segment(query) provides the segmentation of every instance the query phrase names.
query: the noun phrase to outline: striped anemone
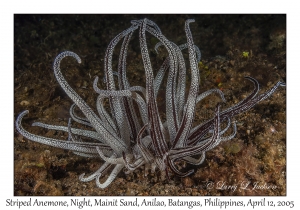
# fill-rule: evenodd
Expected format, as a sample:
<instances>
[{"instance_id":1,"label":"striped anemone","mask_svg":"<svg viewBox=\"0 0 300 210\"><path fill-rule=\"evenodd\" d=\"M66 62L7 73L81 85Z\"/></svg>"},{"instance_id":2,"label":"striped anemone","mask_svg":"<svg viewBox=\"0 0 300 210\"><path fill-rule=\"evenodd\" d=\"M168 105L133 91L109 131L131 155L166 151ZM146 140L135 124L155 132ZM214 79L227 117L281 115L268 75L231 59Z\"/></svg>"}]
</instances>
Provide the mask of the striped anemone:
<instances>
[{"instance_id":1,"label":"striped anemone","mask_svg":"<svg viewBox=\"0 0 300 210\"><path fill-rule=\"evenodd\" d=\"M144 165L146 169L162 171L169 178L170 172L181 177L189 176L194 170L180 171L177 167L176 162L183 161L195 165L199 165L204 162L206 152L216 147L220 142L229 140L235 137L237 131L235 122L231 120L234 116L251 109L254 105L270 96L279 86L285 86L283 82L279 81L269 90L259 95L259 84L253 77L245 77L255 85L253 91L243 100L229 108L222 110L222 104L218 103L215 108L214 116L201 124L194 126L195 108L200 101L214 92L226 103L222 90L212 89L199 94L200 76L198 66L201 56L200 50L194 44L189 25L195 20L186 20L185 25L187 43L178 46L166 38L156 24L151 19L133 20L131 26L116 36L110 43L105 53L104 66L106 90L98 89L98 77L95 78L93 86L98 95L96 102L97 112L90 108L88 104L74 91L64 78L60 68L61 61L68 56L75 58L79 64L82 60L76 53L68 51L60 53L55 59L53 66L55 77L62 88L74 103L70 109L70 117L68 126L57 126L36 122L32 125L50 129L68 132L68 141L40 136L30 133L23 128L21 124L23 118L29 111L23 111L16 120L16 127L19 133L30 140L59 148L70 150L78 155L86 157L100 157L104 162L98 170L87 176L80 174L79 179L84 182L96 179L97 187L104 188L111 183L122 169L127 168L126 172L130 172ZM146 83L144 87L131 85L126 76L126 63L128 46L132 36L135 30L139 30L139 41L145 73ZM163 47L167 50L168 54L155 76L151 63L146 41L146 32L159 40L155 48ZM157 95L165 76L166 77L165 100L166 108L164 121L158 107ZM112 57L115 47L122 39L123 41L120 52L117 71L113 71L112 64ZM187 72L182 50L188 49L188 54L190 69L190 86L186 92ZM91 128L87 130L72 128L72 120ZM111 114L104 106L104 101L107 97L109 101ZM103 184L99 180L106 173L110 173L107 179ZM79 109L85 117L80 117L75 113L74 109ZM231 133L226 135L228 128Z\"/></svg>"}]
</instances>

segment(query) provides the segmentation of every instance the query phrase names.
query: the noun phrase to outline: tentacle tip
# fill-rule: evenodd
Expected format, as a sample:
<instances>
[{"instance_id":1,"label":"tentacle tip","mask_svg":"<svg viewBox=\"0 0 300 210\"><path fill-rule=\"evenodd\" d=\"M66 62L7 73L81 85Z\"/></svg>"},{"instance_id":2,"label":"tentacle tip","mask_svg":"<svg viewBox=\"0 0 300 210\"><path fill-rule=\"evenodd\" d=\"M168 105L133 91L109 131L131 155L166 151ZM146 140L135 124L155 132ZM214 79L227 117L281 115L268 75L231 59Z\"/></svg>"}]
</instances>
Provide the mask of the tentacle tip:
<instances>
[{"instance_id":1,"label":"tentacle tip","mask_svg":"<svg viewBox=\"0 0 300 210\"><path fill-rule=\"evenodd\" d=\"M192 169L183 174L178 174L179 176L183 178L188 176L192 174L193 172L194 174L194 169Z\"/></svg>"},{"instance_id":2,"label":"tentacle tip","mask_svg":"<svg viewBox=\"0 0 300 210\"><path fill-rule=\"evenodd\" d=\"M124 171L125 174L127 175L131 173L132 171L126 168Z\"/></svg>"},{"instance_id":3,"label":"tentacle tip","mask_svg":"<svg viewBox=\"0 0 300 210\"><path fill-rule=\"evenodd\" d=\"M94 90L97 89L97 85L99 78L100 77L96 76L93 83ZM106 83L106 81L103 82ZM105 78L104 77L104 79L105 79Z\"/></svg>"},{"instance_id":4,"label":"tentacle tip","mask_svg":"<svg viewBox=\"0 0 300 210\"><path fill-rule=\"evenodd\" d=\"M280 86L286 86L286 83L282 82L280 82Z\"/></svg>"},{"instance_id":5,"label":"tentacle tip","mask_svg":"<svg viewBox=\"0 0 300 210\"><path fill-rule=\"evenodd\" d=\"M25 110L20 114L24 114L25 115L29 113L29 110Z\"/></svg>"},{"instance_id":6,"label":"tentacle tip","mask_svg":"<svg viewBox=\"0 0 300 210\"><path fill-rule=\"evenodd\" d=\"M216 106L216 109L219 109L223 103L224 102L218 102Z\"/></svg>"},{"instance_id":7,"label":"tentacle tip","mask_svg":"<svg viewBox=\"0 0 300 210\"><path fill-rule=\"evenodd\" d=\"M193 172L194 174L194 169L192 169L190 170L188 175L192 174Z\"/></svg>"},{"instance_id":8,"label":"tentacle tip","mask_svg":"<svg viewBox=\"0 0 300 210\"><path fill-rule=\"evenodd\" d=\"M23 117L29 113L29 110L25 110L19 114L17 120L18 122L18 120L23 118Z\"/></svg>"},{"instance_id":9,"label":"tentacle tip","mask_svg":"<svg viewBox=\"0 0 300 210\"><path fill-rule=\"evenodd\" d=\"M36 122L32 123L32 126L38 126L39 124L39 122Z\"/></svg>"},{"instance_id":10,"label":"tentacle tip","mask_svg":"<svg viewBox=\"0 0 300 210\"><path fill-rule=\"evenodd\" d=\"M189 19L188 18L187 23L190 23L195 22L195 19Z\"/></svg>"},{"instance_id":11,"label":"tentacle tip","mask_svg":"<svg viewBox=\"0 0 300 210\"><path fill-rule=\"evenodd\" d=\"M256 79L252 78L254 77L248 76L243 77L248 80L253 81L253 80L256 81Z\"/></svg>"},{"instance_id":12,"label":"tentacle tip","mask_svg":"<svg viewBox=\"0 0 300 210\"><path fill-rule=\"evenodd\" d=\"M83 174L79 175L79 180L82 181L84 176L85 176L85 173L81 173Z\"/></svg>"}]
</instances>

